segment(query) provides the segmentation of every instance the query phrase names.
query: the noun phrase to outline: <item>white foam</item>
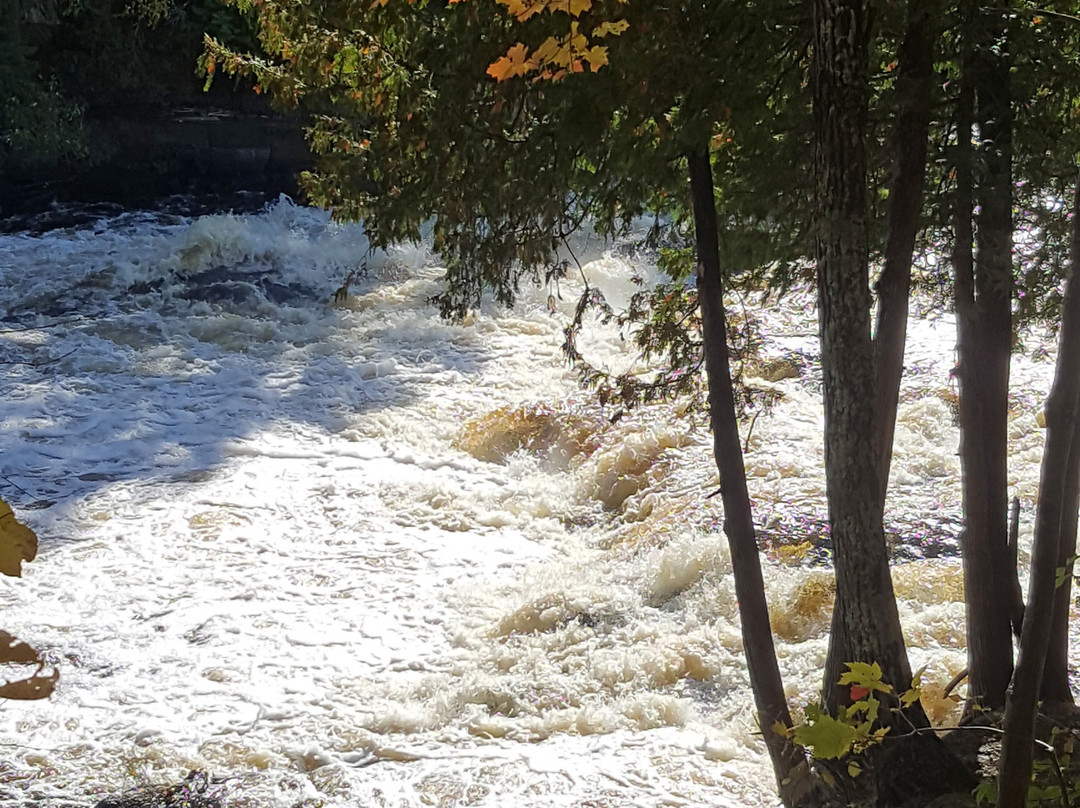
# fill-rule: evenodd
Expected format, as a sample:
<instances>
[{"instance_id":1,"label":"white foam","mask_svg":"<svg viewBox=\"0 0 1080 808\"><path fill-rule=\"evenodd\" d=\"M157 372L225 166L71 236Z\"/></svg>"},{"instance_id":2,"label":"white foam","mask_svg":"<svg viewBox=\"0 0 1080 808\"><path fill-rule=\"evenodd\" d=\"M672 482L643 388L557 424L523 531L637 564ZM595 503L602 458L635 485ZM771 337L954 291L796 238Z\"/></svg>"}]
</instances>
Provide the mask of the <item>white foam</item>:
<instances>
[{"instance_id":1,"label":"white foam","mask_svg":"<svg viewBox=\"0 0 1080 808\"><path fill-rule=\"evenodd\" d=\"M555 317L547 311L547 290L529 288L517 313L486 304L464 324L445 324L428 302L442 275L423 245L371 256L362 229L283 201L262 214L155 224L151 217L86 231L0 237L3 314L24 331L0 335L2 359L53 363L8 365L0 382L0 493L42 537L41 553L20 580L0 580L3 627L32 642L61 666L61 687L47 703L9 703L0 714L0 739L11 774L1 799L11 805L94 798L142 782L175 781L197 766L229 778L235 804L416 805L775 804L773 782L753 717L722 519L710 437L675 408L661 407L597 427L597 450L559 465L519 450L500 463L485 463L457 448L464 424L501 406L573 407L586 399L561 359L562 330L580 281L567 278ZM763 521L808 533L824 509L820 402L814 382L813 297L797 294L760 312L772 355L803 352L804 376L774 383L782 399L754 424L746 460L753 500ZM914 321L898 435L890 509L907 513L958 510L956 435L946 402L953 339L946 319ZM963 604L914 587L901 605L914 660L929 663L928 679L947 681L961 656ZM794 704L816 698L826 642L827 604L793 617L777 652ZM1019 358L1013 373L1030 393L1014 410L1014 485L1030 508L1043 433L1033 423L1050 367ZM628 262L586 244L586 276L616 302L632 294ZM597 363L618 370L638 362L619 333L589 320L581 345ZM766 562L766 584L775 609L782 609L823 573ZM333 293L367 258L344 306L331 306ZM207 285L231 272L245 273L235 292ZM635 267L652 284L654 267Z\"/></svg>"}]
</instances>

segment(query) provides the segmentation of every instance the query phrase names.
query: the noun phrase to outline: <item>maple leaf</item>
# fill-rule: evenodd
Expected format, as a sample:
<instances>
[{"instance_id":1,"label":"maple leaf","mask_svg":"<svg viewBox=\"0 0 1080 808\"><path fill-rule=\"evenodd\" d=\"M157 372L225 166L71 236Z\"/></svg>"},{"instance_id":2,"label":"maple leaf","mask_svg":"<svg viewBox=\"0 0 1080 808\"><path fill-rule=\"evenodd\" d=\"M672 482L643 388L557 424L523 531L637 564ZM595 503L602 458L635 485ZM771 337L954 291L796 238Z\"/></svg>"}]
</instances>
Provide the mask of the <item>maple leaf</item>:
<instances>
[{"instance_id":1,"label":"maple leaf","mask_svg":"<svg viewBox=\"0 0 1080 808\"><path fill-rule=\"evenodd\" d=\"M568 38L571 47L575 53L581 53L586 49L588 42L586 36L579 31L578 23L576 21L571 23L570 33Z\"/></svg>"},{"instance_id":2,"label":"maple leaf","mask_svg":"<svg viewBox=\"0 0 1080 808\"><path fill-rule=\"evenodd\" d=\"M600 23L594 27L591 34L593 38L602 38L609 35L617 36L626 31L630 24L625 20L618 21L605 21Z\"/></svg>"},{"instance_id":3,"label":"maple leaf","mask_svg":"<svg viewBox=\"0 0 1080 808\"><path fill-rule=\"evenodd\" d=\"M0 685L0 698L19 700L34 700L46 698L52 693L59 678L59 671L54 669L50 675L41 675L46 663L34 648L5 631L0 631L0 665L37 665L37 670L27 678L13 681L3 681Z\"/></svg>"},{"instance_id":4,"label":"maple leaf","mask_svg":"<svg viewBox=\"0 0 1080 808\"><path fill-rule=\"evenodd\" d=\"M876 663L847 662L848 671L841 675L839 685L856 685L871 691L878 691L884 693L892 693L892 687L882 681L882 672L880 666Z\"/></svg>"},{"instance_id":5,"label":"maple leaf","mask_svg":"<svg viewBox=\"0 0 1080 808\"><path fill-rule=\"evenodd\" d=\"M0 499L0 574L21 578L21 569L22 561L32 561L36 555L38 544L37 536L31 529L18 522L10 506Z\"/></svg>"},{"instance_id":6,"label":"maple leaf","mask_svg":"<svg viewBox=\"0 0 1080 808\"><path fill-rule=\"evenodd\" d=\"M524 75L528 66L528 49L523 43L519 42L508 50L506 54L488 67L486 73L499 82L518 76Z\"/></svg>"},{"instance_id":7,"label":"maple leaf","mask_svg":"<svg viewBox=\"0 0 1080 808\"><path fill-rule=\"evenodd\" d=\"M509 13L522 23L542 10L545 4L543 0L539 2L528 2L525 0L497 0L501 4L506 6Z\"/></svg>"},{"instance_id":8,"label":"maple leaf","mask_svg":"<svg viewBox=\"0 0 1080 808\"><path fill-rule=\"evenodd\" d=\"M806 724L796 727L793 735L795 742L811 750L814 757L821 759L833 759L841 757L849 752L856 737L856 728L828 715L821 715L811 724Z\"/></svg>"},{"instance_id":9,"label":"maple leaf","mask_svg":"<svg viewBox=\"0 0 1080 808\"><path fill-rule=\"evenodd\" d=\"M560 50L560 43L554 36L550 36L534 50L532 58L538 67L554 62L556 57Z\"/></svg>"},{"instance_id":10,"label":"maple leaf","mask_svg":"<svg viewBox=\"0 0 1080 808\"><path fill-rule=\"evenodd\" d=\"M602 67L608 64L607 48L597 45L586 51L583 55L584 60L588 63L592 71L596 72Z\"/></svg>"},{"instance_id":11,"label":"maple leaf","mask_svg":"<svg viewBox=\"0 0 1080 808\"><path fill-rule=\"evenodd\" d=\"M593 4L591 0L569 0L569 14L572 16L577 17L591 9Z\"/></svg>"},{"instance_id":12,"label":"maple leaf","mask_svg":"<svg viewBox=\"0 0 1080 808\"><path fill-rule=\"evenodd\" d=\"M910 689L900 695L900 700L903 707L908 707L921 698L922 692L921 683L922 685L922 677L926 669L925 665L913 675Z\"/></svg>"},{"instance_id":13,"label":"maple leaf","mask_svg":"<svg viewBox=\"0 0 1080 808\"><path fill-rule=\"evenodd\" d=\"M871 690L859 685L851 685L850 690L850 698L854 701L858 701L870 694Z\"/></svg>"}]
</instances>

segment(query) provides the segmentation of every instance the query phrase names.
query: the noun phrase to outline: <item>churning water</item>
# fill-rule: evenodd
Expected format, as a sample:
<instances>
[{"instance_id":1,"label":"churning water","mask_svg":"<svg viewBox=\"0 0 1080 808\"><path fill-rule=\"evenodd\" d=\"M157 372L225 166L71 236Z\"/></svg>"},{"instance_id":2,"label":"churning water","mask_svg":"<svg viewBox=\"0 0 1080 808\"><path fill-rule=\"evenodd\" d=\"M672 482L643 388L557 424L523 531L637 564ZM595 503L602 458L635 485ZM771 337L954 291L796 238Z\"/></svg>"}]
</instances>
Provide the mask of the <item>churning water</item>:
<instances>
[{"instance_id":1,"label":"churning water","mask_svg":"<svg viewBox=\"0 0 1080 808\"><path fill-rule=\"evenodd\" d=\"M772 777L753 718L732 582L708 434L675 407L655 407L610 423L577 385L559 351L574 289L549 313L546 289L528 290L514 312L487 306L458 324L441 321L428 300L440 287L441 270L421 246L369 257L347 300L332 304L335 291L369 252L361 227L333 225L325 214L281 201L259 214L186 217L129 213L74 228L0 236L0 494L41 537L41 553L20 578L0 581L0 626L42 649L63 675L53 699L0 708L0 802L7 806L84 805L135 786L178 781L192 768L211 773L214 793L228 806L619 806L775 804ZM811 297L795 294L759 312L767 336L760 380L780 401L754 423L745 460L765 546L766 574L782 670L795 706L815 698L826 649L831 594L828 569L807 562L825 554L821 411ZM889 509L902 616L915 667L926 665L928 706L939 720L949 720L953 704L934 696L964 664L962 585L955 553L959 497L951 320L939 315L912 322ZM1024 501L1028 536L1043 434L1035 421L1053 366L1018 358L1011 423L1013 491ZM634 291L628 261L593 250L584 272L614 300ZM592 324L582 340L590 358L610 368L632 367L633 353L617 332Z\"/></svg>"}]
</instances>

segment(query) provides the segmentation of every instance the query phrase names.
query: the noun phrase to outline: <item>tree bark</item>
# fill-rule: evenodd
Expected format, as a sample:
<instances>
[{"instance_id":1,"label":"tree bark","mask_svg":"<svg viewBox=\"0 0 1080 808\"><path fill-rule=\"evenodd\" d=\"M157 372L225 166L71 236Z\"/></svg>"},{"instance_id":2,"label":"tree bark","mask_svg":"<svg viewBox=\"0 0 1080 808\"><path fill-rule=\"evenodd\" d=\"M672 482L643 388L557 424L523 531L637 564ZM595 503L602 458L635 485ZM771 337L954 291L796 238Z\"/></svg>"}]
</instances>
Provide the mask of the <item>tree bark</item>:
<instances>
[{"instance_id":1,"label":"tree bark","mask_svg":"<svg viewBox=\"0 0 1080 808\"><path fill-rule=\"evenodd\" d=\"M1078 512L1080 505L1080 430L1074 429L1066 476L1060 543L1058 558L1058 569L1064 570L1064 580L1055 593L1053 614L1051 620L1051 634L1040 693L1043 701L1071 705L1075 703L1069 679L1069 619L1077 540ZM1072 264L1077 266L1077 212L1074 211L1073 257Z\"/></svg>"},{"instance_id":2,"label":"tree bark","mask_svg":"<svg viewBox=\"0 0 1080 808\"><path fill-rule=\"evenodd\" d=\"M911 676L892 585L883 530L874 421L875 376L870 328L870 299L868 271L865 137L868 87L869 0L814 0L813 106L815 133L815 254L817 262L819 319L824 387L826 484L837 588L824 684L824 702L831 711L849 695L837 684L843 663L851 661L878 662L886 679L901 692L910 686Z\"/></svg>"},{"instance_id":3,"label":"tree bark","mask_svg":"<svg viewBox=\"0 0 1080 808\"><path fill-rule=\"evenodd\" d=\"M975 706L991 709L1002 707L1012 670L1012 623L1019 620L1022 608L1015 568L1009 561L1007 447L1008 393L1011 334L1012 249L1011 118L1008 57L999 46L1005 32L1001 20L988 27L969 3L958 115L956 237L954 260L960 395L961 447L964 529L962 548L966 597L969 679L967 712L970 717ZM973 172L976 161L971 142L974 121L978 124L981 140L978 157L979 173ZM979 206L975 239L972 235L973 197L977 195ZM973 241L977 242L976 259L972 258Z\"/></svg>"},{"instance_id":4,"label":"tree bark","mask_svg":"<svg viewBox=\"0 0 1080 808\"><path fill-rule=\"evenodd\" d=\"M884 504L887 491L905 346L914 244L919 229L928 145L929 108L933 81L933 15L930 0L909 0L907 30L898 54L897 109L893 140L894 161L888 200L887 229L883 270L877 285L878 299L874 345L876 376L876 417L880 498Z\"/></svg>"},{"instance_id":5,"label":"tree bark","mask_svg":"<svg viewBox=\"0 0 1080 808\"><path fill-rule=\"evenodd\" d=\"M1068 675L1068 653L1069 639L1068 630L1073 570L1076 551L1078 512L1080 505L1080 430L1073 429L1065 472L1057 568L1065 571L1062 583L1055 591L1050 633L1040 692L1042 701L1070 704L1074 702ZM1069 292L1074 288L1073 280L1080 265L1080 178L1073 202L1070 247L1071 276L1069 282ZM1049 410L1047 416L1047 441L1049 441ZM1059 353L1059 367L1062 358Z\"/></svg>"},{"instance_id":6,"label":"tree bark","mask_svg":"<svg viewBox=\"0 0 1080 808\"><path fill-rule=\"evenodd\" d=\"M704 352L715 460L720 475L724 517L724 530L729 542L744 648L760 726L772 763L782 801L787 805L795 804L790 796L794 768L806 762L804 756L786 737L772 730L775 724L791 727L791 720L775 652L738 428L729 363L726 319L720 270L717 221L711 165L707 145L687 154L692 196L698 261L697 285L702 321Z\"/></svg>"},{"instance_id":7,"label":"tree bark","mask_svg":"<svg viewBox=\"0 0 1080 808\"><path fill-rule=\"evenodd\" d=\"M1042 463L1029 584L1028 603L1025 610L1017 665L1008 689L998 784L998 808L1023 808L1031 780L1033 739L1042 678L1052 631L1051 617L1055 604L1055 576L1059 561L1063 530L1068 520L1075 517L1075 504L1069 501L1069 471L1077 418L1080 414L1080 291L1077 287L1078 266L1076 249L1080 225L1074 208L1072 239L1074 248L1064 302L1055 377L1046 406L1046 438Z\"/></svg>"}]
</instances>

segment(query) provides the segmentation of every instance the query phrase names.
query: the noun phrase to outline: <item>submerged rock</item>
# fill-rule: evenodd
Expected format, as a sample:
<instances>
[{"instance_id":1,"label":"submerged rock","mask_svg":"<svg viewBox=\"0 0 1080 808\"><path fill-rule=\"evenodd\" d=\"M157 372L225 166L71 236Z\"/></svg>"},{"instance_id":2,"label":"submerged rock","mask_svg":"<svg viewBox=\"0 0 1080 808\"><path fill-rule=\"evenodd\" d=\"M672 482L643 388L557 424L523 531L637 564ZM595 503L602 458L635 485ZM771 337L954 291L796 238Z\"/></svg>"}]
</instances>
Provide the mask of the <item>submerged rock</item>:
<instances>
[{"instance_id":1,"label":"submerged rock","mask_svg":"<svg viewBox=\"0 0 1080 808\"><path fill-rule=\"evenodd\" d=\"M222 789L211 790L212 781L208 773L203 771L191 771L181 783L173 785L162 785L142 787L121 796L104 798L98 802L94 808L224 808Z\"/></svg>"}]
</instances>

